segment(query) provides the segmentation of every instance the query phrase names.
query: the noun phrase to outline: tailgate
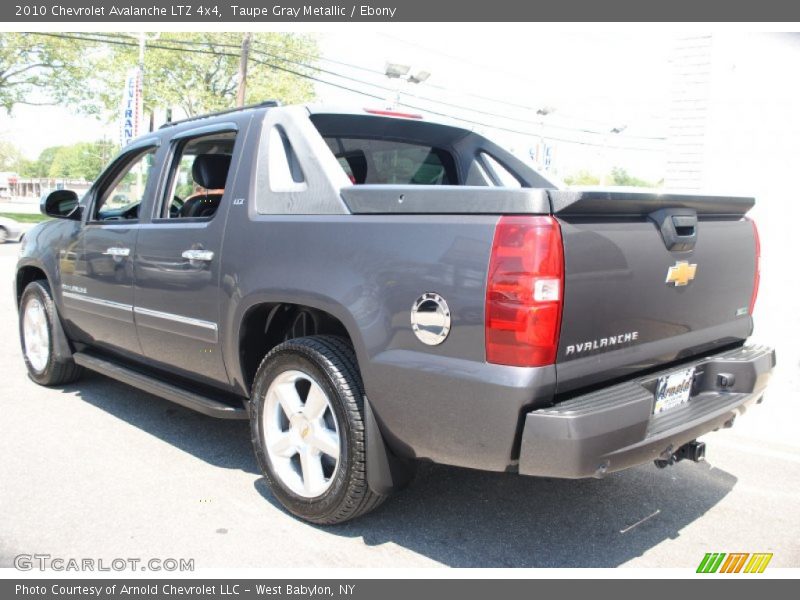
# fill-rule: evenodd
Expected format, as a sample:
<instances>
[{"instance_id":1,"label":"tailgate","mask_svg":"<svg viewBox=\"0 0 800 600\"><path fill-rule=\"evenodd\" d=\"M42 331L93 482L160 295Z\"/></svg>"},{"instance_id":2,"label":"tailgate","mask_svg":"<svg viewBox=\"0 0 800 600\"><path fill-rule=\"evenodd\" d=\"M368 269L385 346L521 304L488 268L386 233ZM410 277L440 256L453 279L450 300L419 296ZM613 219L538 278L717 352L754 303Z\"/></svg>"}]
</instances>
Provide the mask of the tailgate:
<instances>
[{"instance_id":1,"label":"tailgate","mask_svg":"<svg viewBox=\"0 0 800 600\"><path fill-rule=\"evenodd\" d=\"M752 223L742 217L753 206L753 199L607 192L558 192L550 192L554 215L561 221L565 266L564 307L557 361L558 393L564 393L704 353L743 341L753 329L749 308L753 290L756 265L755 235Z\"/></svg>"}]
</instances>

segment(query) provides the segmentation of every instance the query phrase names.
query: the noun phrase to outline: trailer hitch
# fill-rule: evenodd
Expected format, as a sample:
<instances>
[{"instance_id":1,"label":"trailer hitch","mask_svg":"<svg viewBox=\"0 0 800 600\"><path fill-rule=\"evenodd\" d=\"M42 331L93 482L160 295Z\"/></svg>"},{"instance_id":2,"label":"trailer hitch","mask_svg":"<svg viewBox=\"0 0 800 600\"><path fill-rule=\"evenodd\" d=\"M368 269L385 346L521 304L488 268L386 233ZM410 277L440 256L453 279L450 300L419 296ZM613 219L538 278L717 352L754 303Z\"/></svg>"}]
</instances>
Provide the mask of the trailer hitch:
<instances>
[{"instance_id":1,"label":"trailer hitch","mask_svg":"<svg viewBox=\"0 0 800 600\"><path fill-rule=\"evenodd\" d=\"M680 461L686 459L696 462L701 462L705 461L705 443L693 440L676 449L673 453L669 449L662 454L662 457L654 461L656 467L663 469Z\"/></svg>"}]
</instances>

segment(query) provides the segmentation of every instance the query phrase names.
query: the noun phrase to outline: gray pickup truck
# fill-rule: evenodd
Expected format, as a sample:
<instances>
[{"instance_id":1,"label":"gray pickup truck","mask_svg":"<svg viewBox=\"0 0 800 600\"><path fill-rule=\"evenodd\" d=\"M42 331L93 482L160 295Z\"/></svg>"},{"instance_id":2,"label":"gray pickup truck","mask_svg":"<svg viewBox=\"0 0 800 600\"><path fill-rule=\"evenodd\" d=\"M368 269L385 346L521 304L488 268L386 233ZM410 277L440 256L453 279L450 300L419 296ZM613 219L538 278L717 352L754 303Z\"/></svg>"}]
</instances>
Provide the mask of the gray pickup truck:
<instances>
[{"instance_id":1,"label":"gray pickup truck","mask_svg":"<svg viewBox=\"0 0 800 600\"><path fill-rule=\"evenodd\" d=\"M651 461L662 467L682 459L703 460L704 446L697 437L732 424L736 416L761 400L776 359L772 349L747 344L759 279L759 240L754 224L745 215L755 202L748 198L563 190L485 137L461 128L387 111L349 111L268 104L171 123L127 145L83 197L61 189L43 198L42 211L53 218L25 235L15 279L23 354L31 380L43 385L64 385L88 368L213 417L250 420L254 452L275 497L292 513L314 523L332 524L363 515L409 481L418 460L525 475L567 478L595 477Z\"/></svg>"}]
</instances>

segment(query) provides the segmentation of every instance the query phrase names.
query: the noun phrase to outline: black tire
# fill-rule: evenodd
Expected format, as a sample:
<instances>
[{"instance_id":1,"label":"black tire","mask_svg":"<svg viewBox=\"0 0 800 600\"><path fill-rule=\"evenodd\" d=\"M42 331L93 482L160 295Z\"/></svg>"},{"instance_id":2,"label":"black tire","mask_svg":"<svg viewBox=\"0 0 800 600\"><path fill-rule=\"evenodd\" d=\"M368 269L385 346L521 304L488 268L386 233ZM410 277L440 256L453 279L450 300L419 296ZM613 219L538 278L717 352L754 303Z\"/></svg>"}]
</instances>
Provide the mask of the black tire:
<instances>
[{"instance_id":1,"label":"black tire","mask_svg":"<svg viewBox=\"0 0 800 600\"><path fill-rule=\"evenodd\" d=\"M290 340L276 347L266 355L259 366L252 389L250 414L252 442L259 465L275 498L291 513L307 521L317 524L337 524L356 518L374 509L387 498L372 492L367 483L366 464L366 448L363 399L364 391L353 348L345 339L333 336L311 336ZM339 426L340 450L338 467L330 479L330 487L318 497L309 498L296 494L283 482L273 467L266 448L263 421L267 392L274 378L292 369L311 375L327 395Z\"/></svg>"},{"instance_id":2,"label":"black tire","mask_svg":"<svg viewBox=\"0 0 800 600\"><path fill-rule=\"evenodd\" d=\"M58 340L66 340L48 284L46 280L36 280L27 285L22 295L19 308L19 327L20 341L24 359L30 379L41 385L48 386L63 385L77 380L82 372L82 368L69 357L60 356L56 346ZM46 364L40 369L35 369L28 357L23 324L26 307L34 299L38 301L44 309L47 323L48 339L48 351Z\"/></svg>"}]
</instances>

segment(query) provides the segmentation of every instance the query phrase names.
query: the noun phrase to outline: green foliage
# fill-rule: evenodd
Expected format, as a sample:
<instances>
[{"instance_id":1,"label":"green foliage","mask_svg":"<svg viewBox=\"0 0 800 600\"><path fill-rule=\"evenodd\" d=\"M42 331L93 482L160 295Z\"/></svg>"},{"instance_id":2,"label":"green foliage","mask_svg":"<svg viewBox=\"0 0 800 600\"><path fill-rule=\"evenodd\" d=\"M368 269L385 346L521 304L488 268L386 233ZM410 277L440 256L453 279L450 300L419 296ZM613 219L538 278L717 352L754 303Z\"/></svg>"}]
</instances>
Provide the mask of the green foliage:
<instances>
[{"instance_id":1,"label":"green foliage","mask_svg":"<svg viewBox=\"0 0 800 600\"><path fill-rule=\"evenodd\" d=\"M50 218L40 213L10 213L0 212L0 216L12 219L20 223L39 223Z\"/></svg>"},{"instance_id":2,"label":"green foliage","mask_svg":"<svg viewBox=\"0 0 800 600\"><path fill-rule=\"evenodd\" d=\"M586 170L580 170L572 175L568 175L564 177L564 182L569 185L597 185L601 182L599 177Z\"/></svg>"},{"instance_id":3,"label":"green foliage","mask_svg":"<svg viewBox=\"0 0 800 600\"><path fill-rule=\"evenodd\" d=\"M70 40L27 33L1 32L0 37L0 108L10 114L15 104L42 105L60 103L83 106L84 112L95 112L97 107L88 101L92 98L92 88L86 83L93 77L93 62L102 49L93 43L76 43Z\"/></svg>"},{"instance_id":4,"label":"green foliage","mask_svg":"<svg viewBox=\"0 0 800 600\"><path fill-rule=\"evenodd\" d=\"M62 146L53 146L44 149L40 154L37 160L31 162L28 173L23 176L42 178L49 177L50 168L58 151L64 147Z\"/></svg>"},{"instance_id":5,"label":"green foliage","mask_svg":"<svg viewBox=\"0 0 800 600\"><path fill-rule=\"evenodd\" d=\"M179 107L190 116L233 107L236 103L240 49L244 33L224 32L195 32L191 33L162 33L158 38L149 40L145 54L144 103L146 113L157 107ZM318 52L315 40L310 36L290 33L268 32L252 34L245 103L255 103L268 99L279 99L285 104L304 102L314 98L312 81L263 64L268 63L310 75L314 70L285 62L282 58L312 64ZM138 62L138 47L113 45L109 47L110 59L104 63L107 85L100 97L107 111L116 111L119 105L126 72ZM167 46L180 49L165 49L159 46Z\"/></svg>"},{"instance_id":6,"label":"green foliage","mask_svg":"<svg viewBox=\"0 0 800 600\"><path fill-rule=\"evenodd\" d=\"M0 106L10 113L15 104L66 104L83 113L100 115L110 120L116 118L122 99L122 92L127 72L138 64L138 36L133 34L76 33L64 38L31 33L0 33ZM189 115L235 107L237 91L240 48L244 34L231 32L179 32L148 36L145 54L144 106L147 113L155 108L180 107ZM287 104L313 100L314 90L310 80L278 68L288 69L306 75L314 74L314 70L287 60L313 64L318 56L317 44L312 36L305 34L267 32L252 34L245 103L254 103L268 99L278 99ZM87 41L76 37L107 41Z\"/></svg>"},{"instance_id":7,"label":"green foliage","mask_svg":"<svg viewBox=\"0 0 800 600\"><path fill-rule=\"evenodd\" d=\"M6 141L0 141L0 171L17 172L23 159L20 151L13 143Z\"/></svg>"},{"instance_id":8,"label":"green foliage","mask_svg":"<svg viewBox=\"0 0 800 600\"><path fill-rule=\"evenodd\" d=\"M29 160L23 157L18 148L12 143L5 141L0 141L0 171L6 171L13 172L24 178L61 178L93 180L108 163L119 150L115 144L107 140L100 140L93 142L83 142L67 146L55 146L44 149L36 160Z\"/></svg>"},{"instance_id":9,"label":"green foliage","mask_svg":"<svg viewBox=\"0 0 800 600\"><path fill-rule=\"evenodd\" d=\"M656 183L645 180L629 175L625 168L617 167L612 168L610 176L610 185L616 186L639 187L651 188L658 187Z\"/></svg>"},{"instance_id":10,"label":"green foliage","mask_svg":"<svg viewBox=\"0 0 800 600\"><path fill-rule=\"evenodd\" d=\"M565 176L563 180L567 185L580 186L594 186L601 185L631 187L656 188L663 184L663 180L657 183L645 180L628 174L627 170L622 167L617 166L612 168L611 172L605 179L586 170L580 170L573 174Z\"/></svg>"},{"instance_id":11,"label":"green foliage","mask_svg":"<svg viewBox=\"0 0 800 600\"><path fill-rule=\"evenodd\" d=\"M47 168L46 174L40 176L55 178L60 178L94 180L116 152L116 147L109 141L97 141L95 142L82 142L68 146L49 148L42 152L44 159L40 154L38 172L44 172L44 168Z\"/></svg>"}]
</instances>

